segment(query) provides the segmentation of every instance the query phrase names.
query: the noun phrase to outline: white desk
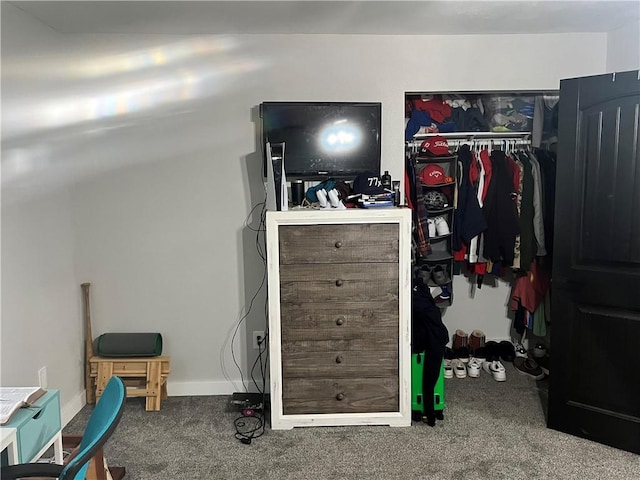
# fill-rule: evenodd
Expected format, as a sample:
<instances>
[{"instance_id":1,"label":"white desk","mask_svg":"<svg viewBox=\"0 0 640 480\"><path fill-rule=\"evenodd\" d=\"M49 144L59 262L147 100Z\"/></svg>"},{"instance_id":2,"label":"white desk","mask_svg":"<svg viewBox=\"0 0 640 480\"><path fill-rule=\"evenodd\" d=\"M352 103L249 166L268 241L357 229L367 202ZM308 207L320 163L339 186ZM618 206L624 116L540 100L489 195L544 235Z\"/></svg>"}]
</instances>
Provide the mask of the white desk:
<instances>
[{"instance_id":1,"label":"white desk","mask_svg":"<svg viewBox=\"0 0 640 480\"><path fill-rule=\"evenodd\" d=\"M8 464L13 465L18 463L18 451L16 429L14 428L8 428L2 427L0 430L0 451L7 449L8 457Z\"/></svg>"}]
</instances>

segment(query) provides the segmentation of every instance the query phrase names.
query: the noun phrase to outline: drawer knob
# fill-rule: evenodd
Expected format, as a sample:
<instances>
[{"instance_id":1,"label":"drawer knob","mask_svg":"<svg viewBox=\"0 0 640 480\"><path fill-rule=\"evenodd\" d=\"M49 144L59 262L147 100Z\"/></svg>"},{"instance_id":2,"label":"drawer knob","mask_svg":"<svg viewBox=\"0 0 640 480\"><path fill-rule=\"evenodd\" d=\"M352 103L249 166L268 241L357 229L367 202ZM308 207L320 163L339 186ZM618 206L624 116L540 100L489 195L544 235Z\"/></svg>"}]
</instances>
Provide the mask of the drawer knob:
<instances>
[{"instance_id":1,"label":"drawer knob","mask_svg":"<svg viewBox=\"0 0 640 480\"><path fill-rule=\"evenodd\" d=\"M339 325L343 325L345 321L344 318L340 318L336 319L336 325L341 326Z\"/></svg>"},{"instance_id":2,"label":"drawer knob","mask_svg":"<svg viewBox=\"0 0 640 480\"><path fill-rule=\"evenodd\" d=\"M335 361L339 364L343 362L343 357L340 355L337 356Z\"/></svg>"},{"instance_id":3,"label":"drawer knob","mask_svg":"<svg viewBox=\"0 0 640 480\"><path fill-rule=\"evenodd\" d=\"M340 393L336 395L336 399L339 401L342 401L344 398L344 394L342 393Z\"/></svg>"},{"instance_id":4,"label":"drawer knob","mask_svg":"<svg viewBox=\"0 0 640 480\"><path fill-rule=\"evenodd\" d=\"M343 284L343 280L337 279L339 280L336 280L335 284L337 285L335 286L341 287Z\"/></svg>"},{"instance_id":5,"label":"drawer knob","mask_svg":"<svg viewBox=\"0 0 640 480\"><path fill-rule=\"evenodd\" d=\"M342 246L342 242L340 241L336 241L335 244L335 248L341 248Z\"/></svg>"}]
</instances>

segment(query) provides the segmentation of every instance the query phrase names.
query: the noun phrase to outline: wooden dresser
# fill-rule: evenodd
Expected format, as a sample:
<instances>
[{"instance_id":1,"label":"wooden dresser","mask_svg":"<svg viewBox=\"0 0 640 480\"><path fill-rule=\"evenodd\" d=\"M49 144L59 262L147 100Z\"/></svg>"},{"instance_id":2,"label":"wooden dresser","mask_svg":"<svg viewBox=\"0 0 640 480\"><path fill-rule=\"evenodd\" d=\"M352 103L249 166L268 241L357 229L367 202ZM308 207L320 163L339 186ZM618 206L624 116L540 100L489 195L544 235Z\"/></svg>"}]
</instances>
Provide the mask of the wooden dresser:
<instances>
[{"instance_id":1,"label":"wooden dresser","mask_svg":"<svg viewBox=\"0 0 640 480\"><path fill-rule=\"evenodd\" d=\"M410 347L410 297L411 293L410 256L411 212L407 209L390 208L373 210L358 209L338 210L298 210L283 212L267 212L267 253L268 267L271 422L272 429L288 429L296 426L361 425L379 424L397 426L409 426L411 422Z\"/></svg>"}]
</instances>

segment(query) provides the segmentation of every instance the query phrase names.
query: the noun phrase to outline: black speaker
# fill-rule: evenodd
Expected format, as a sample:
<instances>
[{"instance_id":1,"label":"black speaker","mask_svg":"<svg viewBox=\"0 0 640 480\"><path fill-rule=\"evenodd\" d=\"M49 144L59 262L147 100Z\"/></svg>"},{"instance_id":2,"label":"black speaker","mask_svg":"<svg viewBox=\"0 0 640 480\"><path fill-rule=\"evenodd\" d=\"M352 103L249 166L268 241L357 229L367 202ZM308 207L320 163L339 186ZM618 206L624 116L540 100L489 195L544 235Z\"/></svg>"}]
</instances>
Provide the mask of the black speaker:
<instances>
[{"instance_id":1,"label":"black speaker","mask_svg":"<svg viewBox=\"0 0 640 480\"><path fill-rule=\"evenodd\" d=\"M291 182L291 200L293 205L298 206L302 204L305 194L305 183L301 180L295 180Z\"/></svg>"}]
</instances>

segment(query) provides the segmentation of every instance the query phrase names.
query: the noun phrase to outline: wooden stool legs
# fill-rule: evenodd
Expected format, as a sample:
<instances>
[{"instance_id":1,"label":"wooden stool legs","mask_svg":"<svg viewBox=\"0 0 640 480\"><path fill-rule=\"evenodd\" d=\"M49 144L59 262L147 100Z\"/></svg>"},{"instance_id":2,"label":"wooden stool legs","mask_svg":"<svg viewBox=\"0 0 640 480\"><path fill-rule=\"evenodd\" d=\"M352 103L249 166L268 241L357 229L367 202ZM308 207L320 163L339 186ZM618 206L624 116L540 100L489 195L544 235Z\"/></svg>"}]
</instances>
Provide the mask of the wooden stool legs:
<instances>
[{"instance_id":1,"label":"wooden stool legs","mask_svg":"<svg viewBox=\"0 0 640 480\"><path fill-rule=\"evenodd\" d=\"M145 410L150 411L160 411L162 400L167 398L167 378L170 372L169 356L120 358L112 357L93 357L89 359L92 384L90 388L96 392L92 395L93 403L100 398L109 379L114 375L122 377L127 387L127 397L146 397ZM87 392L87 403L89 403L90 394Z\"/></svg>"}]
</instances>

